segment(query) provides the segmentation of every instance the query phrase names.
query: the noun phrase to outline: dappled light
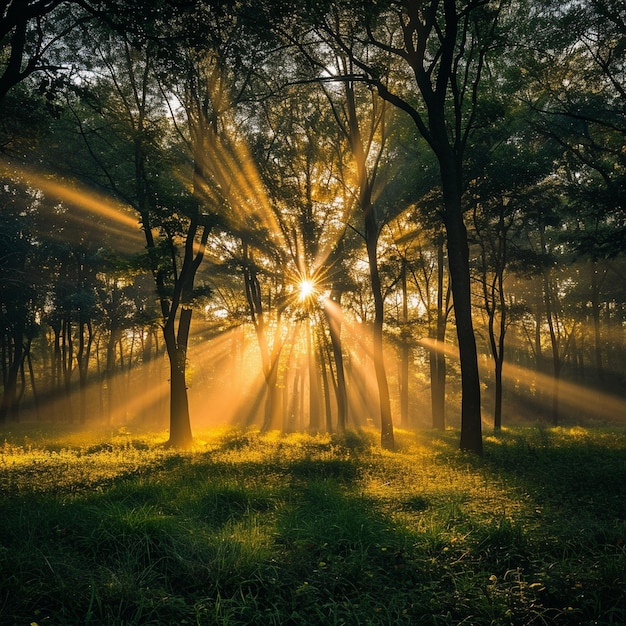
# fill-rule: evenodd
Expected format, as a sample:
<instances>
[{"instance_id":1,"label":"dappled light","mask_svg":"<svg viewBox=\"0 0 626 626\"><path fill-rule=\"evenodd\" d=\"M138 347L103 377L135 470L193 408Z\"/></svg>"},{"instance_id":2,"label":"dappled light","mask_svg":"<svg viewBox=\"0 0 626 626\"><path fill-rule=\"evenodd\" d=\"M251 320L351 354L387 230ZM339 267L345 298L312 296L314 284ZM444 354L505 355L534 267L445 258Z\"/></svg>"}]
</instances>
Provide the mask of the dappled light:
<instances>
[{"instance_id":1,"label":"dappled light","mask_svg":"<svg viewBox=\"0 0 626 626\"><path fill-rule=\"evenodd\" d=\"M622 617L623 523L613 523L624 496L625 478L615 465L608 483L604 479L624 447L624 432L614 433L612 442L590 431L582 446L564 429L520 429L495 442L488 440L485 461L457 455L451 434L397 432L398 450L392 454L377 446L375 431L351 431L342 435L262 434L253 429L198 430L195 450L182 452L162 446L165 434L124 428L89 435L50 430L25 441L17 428L0 449L0 487L11 497L0 502L12 560L23 565L1 583L6 595L4 612L16 618L57 614L63 604L65 617L77 622L86 611L95 619L131 620L141 602L141 618L182 620L191 608L198 617L226 622L237 616L291 616L294 605L324 621L331 614L358 621L382 614L385 623L411 624L434 612L479 624L514 619L524 622L551 615L553 623L565 625L578 615ZM595 484L592 501L575 475L575 464L562 464L565 457L585 466L585 484ZM49 575L51 567L65 571L63 582ZM83 580L108 580L105 586L85 584ZM46 550L43 564L37 557L38 550ZM219 608L211 598L220 597Z\"/></svg>"}]
</instances>

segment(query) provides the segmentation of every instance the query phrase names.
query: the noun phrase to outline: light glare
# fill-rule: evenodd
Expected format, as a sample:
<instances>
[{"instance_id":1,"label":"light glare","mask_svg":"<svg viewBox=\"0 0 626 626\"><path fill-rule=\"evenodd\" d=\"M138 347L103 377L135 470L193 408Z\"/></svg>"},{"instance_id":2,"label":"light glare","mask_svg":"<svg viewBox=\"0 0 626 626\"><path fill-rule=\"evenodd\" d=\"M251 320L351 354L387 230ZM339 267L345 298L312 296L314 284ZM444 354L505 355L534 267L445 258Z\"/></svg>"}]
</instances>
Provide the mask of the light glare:
<instances>
[{"instance_id":1,"label":"light glare","mask_svg":"<svg viewBox=\"0 0 626 626\"><path fill-rule=\"evenodd\" d=\"M301 280L299 287L299 300L303 301L312 296L315 290L314 283L310 280Z\"/></svg>"}]
</instances>

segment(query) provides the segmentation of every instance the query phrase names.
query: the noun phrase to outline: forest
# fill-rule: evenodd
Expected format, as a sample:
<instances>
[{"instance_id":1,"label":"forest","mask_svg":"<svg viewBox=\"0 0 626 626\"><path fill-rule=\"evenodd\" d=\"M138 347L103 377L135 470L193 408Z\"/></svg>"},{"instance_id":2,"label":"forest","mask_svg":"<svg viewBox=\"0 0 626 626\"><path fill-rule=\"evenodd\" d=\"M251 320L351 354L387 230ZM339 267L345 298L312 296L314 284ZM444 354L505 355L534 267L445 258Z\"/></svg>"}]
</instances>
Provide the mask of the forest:
<instances>
[{"instance_id":1,"label":"forest","mask_svg":"<svg viewBox=\"0 0 626 626\"><path fill-rule=\"evenodd\" d=\"M383 448L394 448L394 429L459 428L461 449L481 453L483 433L519 423L612 425L624 422L626 355L624 339L626 184L626 13L617 0L562 3L542 0L267 2L75 0L5 2L2 8L0 282L1 422L46 421L90 425L152 424L168 428L172 446L190 446L194 427L231 424L286 431L337 432L365 427L377 428Z\"/></svg>"},{"instance_id":2,"label":"forest","mask_svg":"<svg viewBox=\"0 0 626 626\"><path fill-rule=\"evenodd\" d=\"M626 8L620 0L1 0L0 22L0 626L277 625L441 626L624 625L626 614Z\"/></svg>"}]
</instances>

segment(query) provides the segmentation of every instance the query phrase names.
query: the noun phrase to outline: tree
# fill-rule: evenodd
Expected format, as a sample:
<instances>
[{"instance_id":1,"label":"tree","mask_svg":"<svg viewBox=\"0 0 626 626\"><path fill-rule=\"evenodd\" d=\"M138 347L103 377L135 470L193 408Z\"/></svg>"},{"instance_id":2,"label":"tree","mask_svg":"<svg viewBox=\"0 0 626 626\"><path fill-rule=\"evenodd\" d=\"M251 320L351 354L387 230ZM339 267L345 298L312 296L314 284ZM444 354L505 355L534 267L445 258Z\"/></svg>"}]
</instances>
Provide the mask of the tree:
<instances>
[{"instance_id":1,"label":"tree","mask_svg":"<svg viewBox=\"0 0 626 626\"><path fill-rule=\"evenodd\" d=\"M337 426L341 431L345 428L348 406L341 340L341 319L340 300L346 281L342 273L344 238L353 202L347 191L342 169L346 146L321 90L314 84L282 89L279 98L267 100L250 113L252 120L248 133L268 202L269 215L261 215L255 232L244 234L248 241L259 249L268 260L265 273L270 284L279 282L280 275L288 279L274 295L275 308L280 315L285 308L306 334L309 388L309 427L317 431L322 427L320 402L318 390L323 389L327 429L331 424L329 369L333 384L337 406ZM321 298L333 356L331 363L325 354L325 333L319 313L319 303ZM309 283L311 293L298 296L302 285ZM262 264L256 263L257 272ZM278 79L268 71L273 80Z\"/></svg>"},{"instance_id":2,"label":"tree","mask_svg":"<svg viewBox=\"0 0 626 626\"><path fill-rule=\"evenodd\" d=\"M523 236L525 223L531 217L535 203L549 197L544 188L537 188L552 172L553 164L560 154L551 141L546 141L525 123L524 114L501 85L494 89L490 104L482 118L480 131L476 132L470 167L475 173L466 193L466 202L472 209L472 237L478 251L474 264L477 278L482 290L482 301L487 320L487 339L494 366L494 402L493 421L495 431L500 430L502 425L503 376L506 336L515 312L507 292L513 278L513 270L517 268L524 271L524 261L528 251Z\"/></svg>"},{"instance_id":3,"label":"tree","mask_svg":"<svg viewBox=\"0 0 626 626\"><path fill-rule=\"evenodd\" d=\"M462 373L462 418L460 448L481 454L482 450L480 392L476 344L472 319L469 254L462 198L464 183L464 154L476 122L481 80L489 55L495 52L502 4L477 0L461 3L451 0L432 0L420 3L405 0L382 3L338 3L338 7L347 10L341 20L331 11L314 15L316 30L327 44L340 49L349 56L360 74L359 78L375 87L382 98L409 114L436 157L439 165L443 198L443 221L446 230L448 257ZM389 66L372 52L378 50L385 59L392 58L400 63L400 69L396 75L385 70Z\"/></svg>"},{"instance_id":4,"label":"tree","mask_svg":"<svg viewBox=\"0 0 626 626\"><path fill-rule=\"evenodd\" d=\"M95 57L84 59L90 70L99 69L100 81L93 83L95 73L83 75L79 86L78 99L69 100L84 143L84 151L77 153L83 164L74 163L76 170L112 193L136 211L145 237L146 268L152 273L160 306L163 334L170 364L170 445L187 448L192 438L188 404L186 379L187 351L194 298L194 279L204 255L204 251L214 220L207 210L202 191L206 183L203 178L205 118L200 118L196 129L189 110L189 130L179 135L177 121L167 121L168 106L163 102L165 85L160 86L157 77L157 49L147 45L143 51L133 48L128 38L116 36L106 29L96 39ZM191 194L187 192L172 170L176 163L189 178ZM185 143L193 162L191 171L183 166ZM118 80L120 72L128 77L127 81Z\"/></svg>"},{"instance_id":5,"label":"tree","mask_svg":"<svg viewBox=\"0 0 626 626\"><path fill-rule=\"evenodd\" d=\"M0 424L8 419L18 420L20 400L23 393L24 383L20 394L20 374L23 370L25 360L29 357L30 342L37 332L35 313L41 286L39 281L36 259L37 242L30 223L35 217L30 205L31 199L28 193L22 193L6 185L1 194L3 209L1 214L0 245L0 362L2 376L3 392L0 401Z\"/></svg>"},{"instance_id":6,"label":"tree","mask_svg":"<svg viewBox=\"0 0 626 626\"><path fill-rule=\"evenodd\" d=\"M336 103L329 93L329 99L339 126L349 143L354 163L356 204L362 216L370 276L370 283L374 304L373 337L373 358L378 388L380 411L381 445L389 450L395 447L389 388L383 353L384 296L379 267L378 244L383 219L376 207L377 178L380 174L380 165L387 138L388 109L385 101L372 94L370 102L364 107L363 102L358 103L358 84L350 79L353 73L350 56L338 55L335 60L339 70L338 75L343 93L342 101Z\"/></svg>"}]
</instances>

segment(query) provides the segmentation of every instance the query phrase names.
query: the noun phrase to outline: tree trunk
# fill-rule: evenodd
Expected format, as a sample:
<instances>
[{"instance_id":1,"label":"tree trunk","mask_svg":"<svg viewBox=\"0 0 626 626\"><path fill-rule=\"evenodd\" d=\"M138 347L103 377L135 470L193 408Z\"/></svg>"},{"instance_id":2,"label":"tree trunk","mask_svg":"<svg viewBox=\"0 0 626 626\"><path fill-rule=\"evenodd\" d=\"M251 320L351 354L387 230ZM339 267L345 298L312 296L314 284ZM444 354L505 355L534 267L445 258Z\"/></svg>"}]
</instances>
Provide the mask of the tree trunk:
<instances>
[{"instance_id":1,"label":"tree trunk","mask_svg":"<svg viewBox=\"0 0 626 626\"><path fill-rule=\"evenodd\" d=\"M278 410L277 393L278 371L278 360L280 353L280 348L277 343L279 339L279 319L276 324L275 343L271 351L266 333L266 327L261 288L252 256L245 241L242 242L244 265L243 270L245 294L251 318L256 334L260 353L265 385L265 408L262 431L267 431L276 423Z\"/></svg>"},{"instance_id":2,"label":"tree trunk","mask_svg":"<svg viewBox=\"0 0 626 626\"><path fill-rule=\"evenodd\" d=\"M324 307L324 311L328 321L332 350L336 368L337 382L337 388L336 392L337 400L337 428L339 432L344 432L346 428L348 416L348 407L346 381L341 338L342 317L341 302L341 291L335 291L331 293L331 302Z\"/></svg>"},{"instance_id":3,"label":"tree trunk","mask_svg":"<svg viewBox=\"0 0 626 626\"><path fill-rule=\"evenodd\" d=\"M552 422L554 426L558 426L559 420L559 383L561 367L561 356L553 305L553 295L549 277L549 270L544 268L543 273L543 293L546 316L548 325L551 344L553 361L553 378L552 401ZM547 254L547 247L545 237L545 230L542 224L540 227L540 241L542 253L545 257Z\"/></svg>"},{"instance_id":4,"label":"tree trunk","mask_svg":"<svg viewBox=\"0 0 626 626\"><path fill-rule=\"evenodd\" d=\"M80 396L79 419L80 423L84 423L86 419L87 403L87 384L88 368L93 338L91 322L83 320L82 315L79 324L79 346L77 355L77 359L79 374L79 392Z\"/></svg>"},{"instance_id":5,"label":"tree trunk","mask_svg":"<svg viewBox=\"0 0 626 626\"><path fill-rule=\"evenodd\" d=\"M278 399L278 389L277 385L278 379L278 372L277 363L271 362L269 370L265 375L266 397L264 415L264 420L261 429L264 433L272 428L276 422L279 404Z\"/></svg>"},{"instance_id":6,"label":"tree trunk","mask_svg":"<svg viewBox=\"0 0 626 626\"><path fill-rule=\"evenodd\" d=\"M311 320L309 316L305 321L306 325L306 336L308 363L309 393L309 429L313 432L319 432L321 428L320 403L320 389L315 346L312 337Z\"/></svg>"},{"instance_id":7,"label":"tree trunk","mask_svg":"<svg viewBox=\"0 0 626 626\"><path fill-rule=\"evenodd\" d=\"M65 318L62 323L61 344L62 363L63 371L63 385L66 410L66 416L69 422L73 423L73 411L71 393L71 379L73 371L73 353L72 330L71 319Z\"/></svg>"},{"instance_id":8,"label":"tree trunk","mask_svg":"<svg viewBox=\"0 0 626 626\"><path fill-rule=\"evenodd\" d=\"M476 343L472 318L468 238L461 206L460 175L453 162L453 157L440 159L441 172L444 201L444 222L446 229L448 258L458 340L460 361L462 396L460 449L482 454L482 432L480 386Z\"/></svg>"},{"instance_id":9,"label":"tree trunk","mask_svg":"<svg viewBox=\"0 0 626 626\"><path fill-rule=\"evenodd\" d=\"M403 257L401 272L402 308L401 333L400 360L400 410L402 427L406 429L410 427L409 414L409 365L410 349L409 340L410 332L408 326L407 275L407 261Z\"/></svg>"},{"instance_id":10,"label":"tree trunk","mask_svg":"<svg viewBox=\"0 0 626 626\"><path fill-rule=\"evenodd\" d=\"M494 359L495 388L494 407L494 431L499 432L502 427L502 409L503 387L503 379L502 375L503 365L503 358L499 353Z\"/></svg>"},{"instance_id":11,"label":"tree trunk","mask_svg":"<svg viewBox=\"0 0 626 626\"><path fill-rule=\"evenodd\" d=\"M19 372L24 358L23 339L23 333L21 329L16 329L12 334L9 344L8 353L9 361L4 384L4 388L2 398L0 402L0 423L5 422L9 418L16 421L19 421L19 397L17 392Z\"/></svg>"},{"instance_id":12,"label":"tree trunk","mask_svg":"<svg viewBox=\"0 0 626 626\"><path fill-rule=\"evenodd\" d=\"M594 333L594 348L595 362L598 379L603 382L604 378L600 325L600 307L599 288L597 263L592 260L591 275L591 303L593 323Z\"/></svg>"},{"instance_id":13,"label":"tree trunk","mask_svg":"<svg viewBox=\"0 0 626 626\"><path fill-rule=\"evenodd\" d=\"M175 333L173 315L168 320L163 329L165 342L170 364L170 433L168 445L177 448L186 448L191 444L192 438L186 380L186 357L188 333L192 311L187 308L182 308L180 316L178 338Z\"/></svg>"},{"instance_id":14,"label":"tree trunk","mask_svg":"<svg viewBox=\"0 0 626 626\"><path fill-rule=\"evenodd\" d=\"M488 333L490 347L494 364L494 380L495 384L494 401L494 431L500 431L502 426L502 412L503 380L502 375L507 317L506 303L504 296L504 282L503 278L504 264L496 267L492 284L487 287L487 274L486 259L483 258L483 283L485 302L488 315ZM499 312L498 329L496 334L496 317Z\"/></svg>"},{"instance_id":15,"label":"tree trunk","mask_svg":"<svg viewBox=\"0 0 626 626\"><path fill-rule=\"evenodd\" d=\"M38 420L41 418L39 397L37 389L35 375L31 355L31 341L29 340L26 351L25 357L27 362L31 387L33 394L33 398L35 409L36 416Z\"/></svg>"},{"instance_id":16,"label":"tree trunk","mask_svg":"<svg viewBox=\"0 0 626 626\"><path fill-rule=\"evenodd\" d=\"M379 395L381 427L381 446L385 449L393 450L395 446L393 423L391 413L390 396L383 352L383 333L384 305L377 259L378 230L373 211L373 207L369 205L365 211L365 234L369 265L372 294L374 299L375 315L373 326L373 357Z\"/></svg>"},{"instance_id":17,"label":"tree trunk","mask_svg":"<svg viewBox=\"0 0 626 626\"><path fill-rule=\"evenodd\" d=\"M501 430L502 424L503 377L502 374L505 355L505 342L508 320L508 313L506 301L504 295L504 285L503 268L500 268L498 276L498 286L500 310L499 333L497 344L497 357L495 360L495 384L494 429L497 431Z\"/></svg>"},{"instance_id":18,"label":"tree trunk","mask_svg":"<svg viewBox=\"0 0 626 626\"><path fill-rule=\"evenodd\" d=\"M110 331L109 339L107 343L105 377L107 384L108 399L106 410L107 423L111 423L113 417L117 408L119 395L117 392L117 379L115 373L116 353L115 348L120 337L120 330L113 328Z\"/></svg>"},{"instance_id":19,"label":"tree trunk","mask_svg":"<svg viewBox=\"0 0 626 626\"><path fill-rule=\"evenodd\" d=\"M446 359L444 350L445 336L447 321L447 301L444 305L444 259L443 236L437 238L437 314L435 334L435 349L430 351L431 390L432 427L439 430L445 430L445 394L446 372Z\"/></svg>"},{"instance_id":20,"label":"tree trunk","mask_svg":"<svg viewBox=\"0 0 626 626\"><path fill-rule=\"evenodd\" d=\"M323 393L325 422L325 430L329 433L333 432L333 426L331 402L331 388L332 368L330 365L330 353L325 351L320 337L318 335L317 346L317 351L321 374L321 385ZM328 356L328 364L331 368L330 374L327 367L327 361L326 356Z\"/></svg>"}]
</instances>

